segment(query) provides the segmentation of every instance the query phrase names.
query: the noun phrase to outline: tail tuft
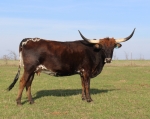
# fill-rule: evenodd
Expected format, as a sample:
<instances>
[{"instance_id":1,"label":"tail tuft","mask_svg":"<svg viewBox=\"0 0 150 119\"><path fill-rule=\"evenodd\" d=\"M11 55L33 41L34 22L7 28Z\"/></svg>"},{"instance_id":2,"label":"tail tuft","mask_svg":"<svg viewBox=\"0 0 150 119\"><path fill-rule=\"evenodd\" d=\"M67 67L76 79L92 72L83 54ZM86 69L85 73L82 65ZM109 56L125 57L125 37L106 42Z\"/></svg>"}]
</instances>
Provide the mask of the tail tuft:
<instances>
[{"instance_id":1,"label":"tail tuft","mask_svg":"<svg viewBox=\"0 0 150 119\"><path fill-rule=\"evenodd\" d=\"M7 89L9 91L13 88L17 81L18 81L20 73L20 69L21 69L19 65L18 71L14 79L14 80L11 84Z\"/></svg>"}]
</instances>

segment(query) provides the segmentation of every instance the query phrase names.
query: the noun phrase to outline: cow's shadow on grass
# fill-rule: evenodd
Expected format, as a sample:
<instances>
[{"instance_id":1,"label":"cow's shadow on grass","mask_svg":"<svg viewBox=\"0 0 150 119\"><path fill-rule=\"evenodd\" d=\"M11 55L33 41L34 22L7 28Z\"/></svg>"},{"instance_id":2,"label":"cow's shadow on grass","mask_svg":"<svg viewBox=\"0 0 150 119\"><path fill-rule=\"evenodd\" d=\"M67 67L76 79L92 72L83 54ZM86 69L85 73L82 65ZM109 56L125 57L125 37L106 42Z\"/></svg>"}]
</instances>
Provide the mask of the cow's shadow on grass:
<instances>
[{"instance_id":1,"label":"cow's shadow on grass","mask_svg":"<svg viewBox=\"0 0 150 119\"><path fill-rule=\"evenodd\" d=\"M65 96L69 96L81 94L82 90L80 89L57 89L53 90L43 90L39 91L35 94L34 95L33 99L35 100L42 97L49 96L55 96L60 97ZM118 89L90 89L90 93L92 96L92 94L107 93L110 91L120 90Z\"/></svg>"},{"instance_id":2,"label":"cow's shadow on grass","mask_svg":"<svg viewBox=\"0 0 150 119\"><path fill-rule=\"evenodd\" d=\"M46 96L54 96L61 97L66 96L79 95L80 94L81 95L82 90L80 89L56 89L54 90L43 90L39 91L33 95L33 99L35 100ZM119 89L90 89L90 94L93 95L91 94L95 95L93 94L107 93L111 91L121 90ZM23 102L21 103L24 104L28 102L27 100Z\"/></svg>"}]
</instances>

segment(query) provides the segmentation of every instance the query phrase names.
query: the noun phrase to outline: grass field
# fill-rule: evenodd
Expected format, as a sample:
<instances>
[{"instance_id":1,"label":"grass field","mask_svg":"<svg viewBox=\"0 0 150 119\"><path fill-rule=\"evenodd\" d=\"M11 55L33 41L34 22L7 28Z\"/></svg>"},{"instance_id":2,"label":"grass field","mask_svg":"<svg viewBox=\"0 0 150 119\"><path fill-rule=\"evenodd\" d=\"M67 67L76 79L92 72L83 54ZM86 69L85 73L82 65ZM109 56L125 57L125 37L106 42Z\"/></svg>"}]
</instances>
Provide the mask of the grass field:
<instances>
[{"instance_id":1,"label":"grass field","mask_svg":"<svg viewBox=\"0 0 150 119\"><path fill-rule=\"evenodd\" d=\"M54 77L43 74L39 76L35 76L32 87L32 93L36 104L30 105L27 101L25 90L22 98L23 106L17 106L15 100L17 95L18 89L18 81L14 88L9 92L5 90L9 86L17 72L18 68L18 62L14 61L8 61L7 65L1 59L0 64L0 118L3 119L149 119L150 117L150 61L142 60L144 61L114 61L110 64L105 66L101 74L95 78L91 79L91 96L94 101L90 103L81 100L81 81L79 75L77 75L66 77Z\"/></svg>"}]
</instances>

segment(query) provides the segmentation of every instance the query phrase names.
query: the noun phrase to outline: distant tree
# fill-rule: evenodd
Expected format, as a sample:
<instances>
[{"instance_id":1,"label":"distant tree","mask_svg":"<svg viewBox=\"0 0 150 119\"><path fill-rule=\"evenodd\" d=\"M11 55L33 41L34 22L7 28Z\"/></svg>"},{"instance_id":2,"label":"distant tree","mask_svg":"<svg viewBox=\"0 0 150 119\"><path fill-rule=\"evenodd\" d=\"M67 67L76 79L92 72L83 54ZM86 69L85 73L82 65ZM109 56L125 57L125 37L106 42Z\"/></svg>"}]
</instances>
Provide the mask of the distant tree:
<instances>
[{"instance_id":1,"label":"distant tree","mask_svg":"<svg viewBox=\"0 0 150 119\"><path fill-rule=\"evenodd\" d=\"M3 58L3 59L5 62L5 64L9 64L8 63L9 58L8 55L4 55Z\"/></svg>"},{"instance_id":2,"label":"distant tree","mask_svg":"<svg viewBox=\"0 0 150 119\"><path fill-rule=\"evenodd\" d=\"M17 60L17 54L13 51L9 50L9 53L7 55L3 55L2 60L4 60L5 64L8 64L8 60Z\"/></svg>"},{"instance_id":3,"label":"distant tree","mask_svg":"<svg viewBox=\"0 0 150 119\"><path fill-rule=\"evenodd\" d=\"M9 55L10 59L15 60L17 60L17 54L13 51L9 50Z\"/></svg>"},{"instance_id":4,"label":"distant tree","mask_svg":"<svg viewBox=\"0 0 150 119\"><path fill-rule=\"evenodd\" d=\"M115 60L117 60L118 59L116 53L114 53L113 58Z\"/></svg>"},{"instance_id":5,"label":"distant tree","mask_svg":"<svg viewBox=\"0 0 150 119\"><path fill-rule=\"evenodd\" d=\"M140 54L140 59L138 60L144 60L144 55Z\"/></svg>"},{"instance_id":6,"label":"distant tree","mask_svg":"<svg viewBox=\"0 0 150 119\"><path fill-rule=\"evenodd\" d=\"M127 61L129 59L129 55L125 52L125 57Z\"/></svg>"}]
</instances>

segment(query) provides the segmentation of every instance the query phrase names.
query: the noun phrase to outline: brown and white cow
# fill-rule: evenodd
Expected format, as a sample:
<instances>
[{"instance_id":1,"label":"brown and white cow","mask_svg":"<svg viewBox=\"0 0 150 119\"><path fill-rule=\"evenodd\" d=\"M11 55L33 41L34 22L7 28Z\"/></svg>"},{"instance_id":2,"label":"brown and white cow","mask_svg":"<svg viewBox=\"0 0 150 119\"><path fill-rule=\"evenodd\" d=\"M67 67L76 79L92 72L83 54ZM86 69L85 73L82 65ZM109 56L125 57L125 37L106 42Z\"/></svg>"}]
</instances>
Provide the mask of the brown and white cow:
<instances>
[{"instance_id":1,"label":"brown and white cow","mask_svg":"<svg viewBox=\"0 0 150 119\"><path fill-rule=\"evenodd\" d=\"M110 63L112 59L113 53L114 48L118 47L119 49L121 46L120 42L124 42L128 40L133 36L135 29L134 29L130 36L127 37L122 39L106 38L101 39L97 40L93 39L88 39L83 36L79 30L79 32L83 40L79 40L71 42L61 42L36 38L26 38L22 40L19 47L20 59L20 64L18 70L18 72L12 83L8 88L9 91L13 88L19 77L21 66L21 62L23 62L24 68L24 72L19 84L19 90L18 95L16 100L18 105L21 105L21 99L24 88L26 88L28 100L29 100L30 104L34 103L31 93L31 86L35 73L39 74L41 72L45 73L49 75L58 76L68 76L76 74L78 74L81 76L82 90L82 100L86 100L86 101L91 103L92 99L90 95L90 79L97 76L97 75L101 73L102 70L105 63Z\"/></svg>"}]
</instances>

